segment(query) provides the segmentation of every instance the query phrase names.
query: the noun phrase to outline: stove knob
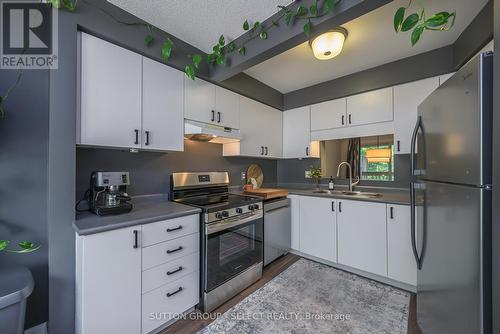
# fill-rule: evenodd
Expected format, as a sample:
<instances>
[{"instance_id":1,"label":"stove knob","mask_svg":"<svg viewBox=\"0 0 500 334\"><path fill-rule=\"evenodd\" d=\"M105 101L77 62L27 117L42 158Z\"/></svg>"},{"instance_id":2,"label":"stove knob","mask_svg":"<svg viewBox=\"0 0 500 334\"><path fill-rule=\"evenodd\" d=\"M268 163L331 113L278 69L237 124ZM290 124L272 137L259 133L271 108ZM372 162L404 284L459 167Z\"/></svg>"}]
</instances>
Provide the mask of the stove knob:
<instances>
[{"instance_id":1,"label":"stove knob","mask_svg":"<svg viewBox=\"0 0 500 334\"><path fill-rule=\"evenodd\" d=\"M248 210L253 211L254 209L254 205L249 205L248 208Z\"/></svg>"},{"instance_id":2,"label":"stove knob","mask_svg":"<svg viewBox=\"0 0 500 334\"><path fill-rule=\"evenodd\" d=\"M216 218L218 219L222 219L222 214L219 212L218 211L215 215Z\"/></svg>"},{"instance_id":3,"label":"stove knob","mask_svg":"<svg viewBox=\"0 0 500 334\"><path fill-rule=\"evenodd\" d=\"M223 217L228 217L229 215L230 214L226 211L223 211L222 214Z\"/></svg>"},{"instance_id":4,"label":"stove knob","mask_svg":"<svg viewBox=\"0 0 500 334\"><path fill-rule=\"evenodd\" d=\"M255 210L258 210L259 209L259 205L257 204L255 204L254 207Z\"/></svg>"},{"instance_id":5,"label":"stove knob","mask_svg":"<svg viewBox=\"0 0 500 334\"><path fill-rule=\"evenodd\" d=\"M236 213L238 214L242 214L243 213L243 209L241 208L236 208Z\"/></svg>"}]
</instances>

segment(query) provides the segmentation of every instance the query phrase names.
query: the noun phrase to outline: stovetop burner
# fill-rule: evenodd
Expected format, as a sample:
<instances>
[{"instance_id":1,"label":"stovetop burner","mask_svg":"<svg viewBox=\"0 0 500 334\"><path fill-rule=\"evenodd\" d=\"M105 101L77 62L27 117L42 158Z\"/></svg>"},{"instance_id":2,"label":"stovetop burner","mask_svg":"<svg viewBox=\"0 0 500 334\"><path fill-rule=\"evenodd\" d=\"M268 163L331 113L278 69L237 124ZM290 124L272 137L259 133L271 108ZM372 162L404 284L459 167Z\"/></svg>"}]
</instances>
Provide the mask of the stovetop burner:
<instances>
[{"instance_id":1,"label":"stovetop burner","mask_svg":"<svg viewBox=\"0 0 500 334\"><path fill-rule=\"evenodd\" d=\"M184 198L176 199L176 202L188 205L195 206L200 208L206 212L213 212L232 208L241 207L261 202L260 198L253 197L226 193L226 194L209 195Z\"/></svg>"}]
</instances>

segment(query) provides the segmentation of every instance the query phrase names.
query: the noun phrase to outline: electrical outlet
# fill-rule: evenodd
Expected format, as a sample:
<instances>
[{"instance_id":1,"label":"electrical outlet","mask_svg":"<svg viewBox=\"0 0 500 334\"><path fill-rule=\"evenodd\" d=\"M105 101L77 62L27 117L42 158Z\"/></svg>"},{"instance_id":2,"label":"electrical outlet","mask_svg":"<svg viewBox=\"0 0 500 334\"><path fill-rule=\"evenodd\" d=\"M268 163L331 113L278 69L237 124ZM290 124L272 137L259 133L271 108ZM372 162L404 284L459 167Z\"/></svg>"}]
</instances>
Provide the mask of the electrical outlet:
<instances>
[{"instance_id":1,"label":"electrical outlet","mask_svg":"<svg viewBox=\"0 0 500 334\"><path fill-rule=\"evenodd\" d=\"M241 180L246 180L246 172L241 172Z\"/></svg>"},{"instance_id":2,"label":"electrical outlet","mask_svg":"<svg viewBox=\"0 0 500 334\"><path fill-rule=\"evenodd\" d=\"M311 178L311 173L308 169L306 172L305 170L305 178Z\"/></svg>"}]
</instances>

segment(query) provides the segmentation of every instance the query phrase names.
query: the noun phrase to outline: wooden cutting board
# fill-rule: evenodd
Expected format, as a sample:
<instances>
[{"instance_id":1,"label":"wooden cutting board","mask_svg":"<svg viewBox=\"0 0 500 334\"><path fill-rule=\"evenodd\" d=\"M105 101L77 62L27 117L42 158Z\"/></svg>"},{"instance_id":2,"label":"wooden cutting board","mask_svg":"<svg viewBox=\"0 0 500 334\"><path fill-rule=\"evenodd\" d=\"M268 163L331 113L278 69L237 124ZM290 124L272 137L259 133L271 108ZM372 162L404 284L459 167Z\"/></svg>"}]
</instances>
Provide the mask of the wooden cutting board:
<instances>
[{"instance_id":1,"label":"wooden cutting board","mask_svg":"<svg viewBox=\"0 0 500 334\"><path fill-rule=\"evenodd\" d=\"M260 188L259 189L249 190L245 190L244 193L249 195L262 197L264 199L271 199L281 197L285 197L289 194L288 190L284 189L261 188Z\"/></svg>"}]
</instances>

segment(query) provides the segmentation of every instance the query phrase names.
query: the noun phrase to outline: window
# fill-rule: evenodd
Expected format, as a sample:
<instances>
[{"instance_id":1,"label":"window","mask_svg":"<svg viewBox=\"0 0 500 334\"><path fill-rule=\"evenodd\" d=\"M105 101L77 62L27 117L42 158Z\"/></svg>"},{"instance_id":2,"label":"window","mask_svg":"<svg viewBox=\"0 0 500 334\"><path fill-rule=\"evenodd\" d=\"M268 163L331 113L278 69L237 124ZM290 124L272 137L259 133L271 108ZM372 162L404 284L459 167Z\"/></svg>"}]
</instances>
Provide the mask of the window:
<instances>
[{"instance_id":1,"label":"window","mask_svg":"<svg viewBox=\"0 0 500 334\"><path fill-rule=\"evenodd\" d=\"M394 154L393 135L390 136L368 137L362 138L360 152L360 174L362 180L385 181L394 181Z\"/></svg>"}]
</instances>

